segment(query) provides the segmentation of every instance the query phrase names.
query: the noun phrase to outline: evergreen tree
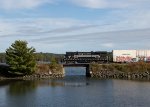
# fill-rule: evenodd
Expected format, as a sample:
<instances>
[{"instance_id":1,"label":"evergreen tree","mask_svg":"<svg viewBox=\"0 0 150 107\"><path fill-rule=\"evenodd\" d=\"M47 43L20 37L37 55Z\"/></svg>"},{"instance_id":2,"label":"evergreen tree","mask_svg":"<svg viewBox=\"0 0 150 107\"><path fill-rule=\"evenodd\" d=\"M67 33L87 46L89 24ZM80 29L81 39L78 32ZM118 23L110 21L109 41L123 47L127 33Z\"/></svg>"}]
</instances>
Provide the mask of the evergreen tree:
<instances>
[{"instance_id":1,"label":"evergreen tree","mask_svg":"<svg viewBox=\"0 0 150 107\"><path fill-rule=\"evenodd\" d=\"M16 74L20 74L24 75L28 74L32 74L35 70L36 63L34 54L33 54L35 51L36 50L32 47L28 48L27 45L28 43L26 41L16 40L6 51L6 62L9 66L10 64L10 72Z\"/></svg>"}]
</instances>

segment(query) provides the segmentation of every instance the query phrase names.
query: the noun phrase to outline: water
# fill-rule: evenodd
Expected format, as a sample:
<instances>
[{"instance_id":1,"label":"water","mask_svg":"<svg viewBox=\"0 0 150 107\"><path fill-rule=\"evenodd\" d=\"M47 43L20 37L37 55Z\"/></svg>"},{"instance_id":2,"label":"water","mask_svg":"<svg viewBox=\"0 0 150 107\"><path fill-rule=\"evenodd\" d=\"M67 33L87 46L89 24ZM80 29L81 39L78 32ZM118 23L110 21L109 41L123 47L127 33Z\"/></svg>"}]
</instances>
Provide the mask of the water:
<instances>
[{"instance_id":1,"label":"water","mask_svg":"<svg viewBox=\"0 0 150 107\"><path fill-rule=\"evenodd\" d=\"M84 75L85 77L86 73L86 67L66 67L65 70L65 74L66 76L75 75L81 75L79 76Z\"/></svg>"},{"instance_id":2,"label":"water","mask_svg":"<svg viewBox=\"0 0 150 107\"><path fill-rule=\"evenodd\" d=\"M82 76L67 76L63 79L58 79L36 80L10 80L0 81L0 107L149 107L150 103L150 82L142 81L119 80L112 79L108 80L95 79L89 78L85 78L87 77L80 75Z\"/></svg>"}]
</instances>

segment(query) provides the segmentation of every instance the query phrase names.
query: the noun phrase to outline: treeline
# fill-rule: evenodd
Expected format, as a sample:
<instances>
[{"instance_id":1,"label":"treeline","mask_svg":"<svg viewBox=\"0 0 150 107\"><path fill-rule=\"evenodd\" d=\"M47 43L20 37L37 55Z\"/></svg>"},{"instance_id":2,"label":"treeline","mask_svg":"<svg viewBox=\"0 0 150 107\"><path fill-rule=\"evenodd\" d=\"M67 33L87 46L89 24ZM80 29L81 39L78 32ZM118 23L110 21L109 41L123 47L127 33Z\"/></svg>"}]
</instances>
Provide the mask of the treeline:
<instances>
[{"instance_id":1,"label":"treeline","mask_svg":"<svg viewBox=\"0 0 150 107\"><path fill-rule=\"evenodd\" d=\"M5 63L6 61L6 54L4 53L0 53L0 63Z\"/></svg>"},{"instance_id":2,"label":"treeline","mask_svg":"<svg viewBox=\"0 0 150 107\"><path fill-rule=\"evenodd\" d=\"M43 62L50 62L55 60L57 63L61 62L64 56L63 54L59 54L47 53L35 53L36 61Z\"/></svg>"},{"instance_id":3,"label":"treeline","mask_svg":"<svg viewBox=\"0 0 150 107\"><path fill-rule=\"evenodd\" d=\"M46 62L52 62L50 61L54 60L58 63L61 62L62 58L63 60L64 55L62 54L46 53L39 52L41 53L34 53L36 60L37 61L42 63L43 61L43 63ZM6 54L4 53L0 53L0 63L6 63Z\"/></svg>"}]
</instances>

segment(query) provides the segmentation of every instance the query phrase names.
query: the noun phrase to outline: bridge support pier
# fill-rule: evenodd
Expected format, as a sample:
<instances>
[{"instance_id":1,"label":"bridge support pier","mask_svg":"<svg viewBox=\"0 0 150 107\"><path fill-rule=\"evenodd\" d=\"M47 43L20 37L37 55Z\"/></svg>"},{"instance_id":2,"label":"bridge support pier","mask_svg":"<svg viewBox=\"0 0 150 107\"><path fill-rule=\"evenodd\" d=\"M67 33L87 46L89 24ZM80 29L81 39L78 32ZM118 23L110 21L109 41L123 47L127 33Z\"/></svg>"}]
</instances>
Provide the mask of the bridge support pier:
<instances>
[{"instance_id":1,"label":"bridge support pier","mask_svg":"<svg viewBox=\"0 0 150 107\"><path fill-rule=\"evenodd\" d=\"M86 65L86 77L91 77L90 70L89 64L87 67Z\"/></svg>"}]
</instances>

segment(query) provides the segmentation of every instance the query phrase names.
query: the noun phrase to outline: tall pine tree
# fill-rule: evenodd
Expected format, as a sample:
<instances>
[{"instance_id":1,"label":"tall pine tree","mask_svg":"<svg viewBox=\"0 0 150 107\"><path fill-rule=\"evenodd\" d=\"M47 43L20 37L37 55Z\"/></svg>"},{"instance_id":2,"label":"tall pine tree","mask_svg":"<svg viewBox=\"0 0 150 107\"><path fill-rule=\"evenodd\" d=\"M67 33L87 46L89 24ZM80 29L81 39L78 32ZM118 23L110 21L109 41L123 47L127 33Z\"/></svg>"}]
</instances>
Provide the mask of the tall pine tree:
<instances>
[{"instance_id":1,"label":"tall pine tree","mask_svg":"<svg viewBox=\"0 0 150 107\"><path fill-rule=\"evenodd\" d=\"M32 47L28 48L27 45L28 43L26 41L16 40L6 51L6 62L9 66L10 64L10 71L11 73L24 75L28 74L32 74L35 70L36 63L34 54L35 50L36 49Z\"/></svg>"}]
</instances>

